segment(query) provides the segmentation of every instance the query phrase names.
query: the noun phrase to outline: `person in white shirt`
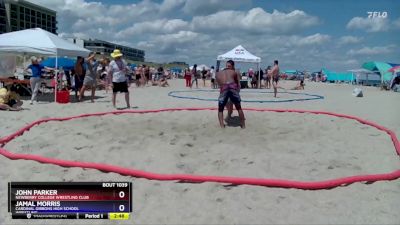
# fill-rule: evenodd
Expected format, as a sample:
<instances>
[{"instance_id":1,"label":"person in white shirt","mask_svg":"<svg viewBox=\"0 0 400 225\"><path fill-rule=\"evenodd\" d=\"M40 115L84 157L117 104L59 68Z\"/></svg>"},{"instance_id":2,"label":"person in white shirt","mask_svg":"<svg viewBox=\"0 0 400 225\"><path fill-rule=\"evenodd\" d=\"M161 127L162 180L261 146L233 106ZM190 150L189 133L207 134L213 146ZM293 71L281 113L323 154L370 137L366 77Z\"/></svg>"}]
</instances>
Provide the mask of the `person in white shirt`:
<instances>
[{"instance_id":1,"label":"person in white shirt","mask_svg":"<svg viewBox=\"0 0 400 225\"><path fill-rule=\"evenodd\" d=\"M215 81L216 77L216 74L214 66L211 66L211 71L210 69L211 77L211 82L212 88L216 89L218 85L217 84Z\"/></svg>"},{"instance_id":2,"label":"person in white shirt","mask_svg":"<svg viewBox=\"0 0 400 225\"><path fill-rule=\"evenodd\" d=\"M129 94L128 87L128 80L126 76L128 69L126 62L122 59L123 54L117 49L115 49L111 55L111 56L114 60L111 61L109 65L109 69L108 73L111 75L112 79L113 92L112 101L113 107L116 108L116 96L118 92L120 92L125 93L125 97L127 108L130 108Z\"/></svg>"}]
</instances>

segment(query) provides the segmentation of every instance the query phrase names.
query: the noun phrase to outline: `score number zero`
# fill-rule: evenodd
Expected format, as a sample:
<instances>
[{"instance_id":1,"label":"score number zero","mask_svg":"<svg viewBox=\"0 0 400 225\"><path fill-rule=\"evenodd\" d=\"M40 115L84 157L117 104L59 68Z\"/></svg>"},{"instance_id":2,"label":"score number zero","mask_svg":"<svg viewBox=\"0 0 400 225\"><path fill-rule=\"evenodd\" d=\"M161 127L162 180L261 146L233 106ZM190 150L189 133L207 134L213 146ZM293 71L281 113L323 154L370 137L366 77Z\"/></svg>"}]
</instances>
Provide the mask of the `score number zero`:
<instances>
[{"instance_id":1,"label":"score number zero","mask_svg":"<svg viewBox=\"0 0 400 225\"><path fill-rule=\"evenodd\" d=\"M111 187L109 188L117 187L121 188L122 187L128 187L128 183L122 183L106 182L108 183L103 183L102 187ZM124 198L125 197L125 193L124 191L120 191L118 194L118 195L120 198ZM119 205L118 209L120 210L118 211L122 211L121 212L125 210L125 206L123 205Z\"/></svg>"}]
</instances>

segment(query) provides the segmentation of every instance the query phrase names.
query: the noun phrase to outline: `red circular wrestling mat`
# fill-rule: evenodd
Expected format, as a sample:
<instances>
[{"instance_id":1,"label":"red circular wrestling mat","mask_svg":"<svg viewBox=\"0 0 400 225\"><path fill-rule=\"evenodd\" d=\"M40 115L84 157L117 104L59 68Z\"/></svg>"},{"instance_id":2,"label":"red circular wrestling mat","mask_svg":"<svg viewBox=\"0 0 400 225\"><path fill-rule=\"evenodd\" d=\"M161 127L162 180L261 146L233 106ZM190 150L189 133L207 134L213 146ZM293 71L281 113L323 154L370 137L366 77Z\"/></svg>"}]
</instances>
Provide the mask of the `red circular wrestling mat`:
<instances>
[{"instance_id":1,"label":"red circular wrestling mat","mask_svg":"<svg viewBox=\"0 0 400 225\"><path fill-rule=\"evenodd\" d=\"M96 169L101 171L118 173L124 175L153 180L168 181L175 181L195 183L210 182L215 182L236 185L253 185L271 187L292 188L313 190L322 189L328 189L340 186L345 186L357 182L365 182L370 183L378 181L393 180L400 178L400 169L388 173L374 174L362 174L354 176L342 177L328 180L316 181L303 181L279 179L267 179L243 177L214 176L208 175L180 174L161 174L144 171L131 168L126 168L108 164L78 161L72 161L53 158L49 158L32 154L25 154L13 153L3 148L9 142L28 131L33 127L45 122L54 121L63 121L86 117L100 116L112 114L123 114L134 113L138 114L143 113L153 113L179 111L189 111L218 110L215 108L171 108L169 109L147 110L135 110L119 111L85 114L71 117L53 118L49 118L38 120L27 125L10 135L0 139L0 154L12 160L16 160L20 159L36 161L41 163L52 164L67 167L76 167L92 169ZM397 154L400 155L400 144L394 132L378 124L354 116L322 111L316 111L289 109L265 109L245 108L246 111L264 112L293 113L302 113L319 114L355 120L363 124L371 126L386 133L390 136Z\"/></svg>"}]
</instances>

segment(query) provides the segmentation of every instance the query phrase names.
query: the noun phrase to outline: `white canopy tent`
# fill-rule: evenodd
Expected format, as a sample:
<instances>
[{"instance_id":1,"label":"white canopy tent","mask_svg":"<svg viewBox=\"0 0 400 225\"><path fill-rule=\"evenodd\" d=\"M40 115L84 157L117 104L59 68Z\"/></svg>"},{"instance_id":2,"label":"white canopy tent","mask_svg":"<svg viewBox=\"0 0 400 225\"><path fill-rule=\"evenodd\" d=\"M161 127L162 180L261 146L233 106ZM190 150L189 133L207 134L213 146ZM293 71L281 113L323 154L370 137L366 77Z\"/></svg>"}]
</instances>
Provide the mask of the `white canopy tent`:
<instances>
[{"instance_id":1,"label":"white canopy tent","mask_svg":"<svg viewBox=\"0 0 400 225\"><path fill-rule=\"evenodd\" d=\"M84 48L78 46L63 39L52 33L46 31L40 28L33 28L24 30L7 33L0 35L0 53L27 54L25 53L34 54L45 56L52 56L56 57L56 68L58 67L57 62L57 58L60 56L76 57L79 56L86 57L91 52ZM55 94L55 98L56 100L57 86L57 76L55 76L56 81Z\"/></svg>"},{"instance_id":2,"label":"white canopy tent","mask_svg":"<svg viewBox=\"0 0 400 225\"><path fill-rule=\"evenodd\" d=\"M56 35L40 28L33 28L24 30L6 33L0 35L0 52L17 53L28 53L49 56L65 56L72 57L81 56L86 57L90 52L89 50L80 47L59 37Z\"/></svg>"},{"instance_id":3,"label":"white canopy tent","mask_svg":"<svg viewBox=\"0 0 400 225\"><path fill-rule=\"evenodd\" d=\"M206 70L210 70L210 67L206 66L208 65L202 64L201 65L197 65L197 71L199 71L203 70L203 68ZM189 69L192 70L193 68L193 66L190 66Z\"/></svg>"},{"instance_id":4,"label":"white canopy tent","mask_svg":"<svg viewBox=\"0 0 400 225\"><path fill-rule=\"evenodd\" d=\"M350 72L357 74L376 74L376 72L372 71L362 68L361 69L357 69L347 70Z\"/></svg>"},{"instance_id":5,"label":"white canopy tent","mask_svg":"<svg viewBox=\"0 0 400 225\"><path fill-rule=\"evenodd\" d=\"M376 80L377 76L380 79L378 74L376 72L372 71L362 68L358 69L347 70L352 73L352 83L353 83L355 79L357 84L358 83L360 79L365 79L368 83L369 78Z\"/></svg>"},{"instance_id":6,"label":"white canopy tent","mask_svg":"<svg viewBox=\"0 0 400 225\"><path fill-rule=\"evenodd\" d=\"M256 71L259 71L261 60L261 58L256 56L252 54L248 51L241 45L236 46L236 47L222 55L218 55L217 60L217 71L219 70L220 64L221 61L225 61L232 60L236 63L237 62L251 63L256 64L256 68L257 67ZM258 73L259 75L258 80L260 86L261 82L260 77L260 73Z\"/></svg>"},{"instance_id":7,"label":"white canopy tent","mask_svg":"<svg viewBox=\"0 0 400 225\"><path fill-rule=\"evenodd\" d=\"M229 51L224 54L218 56L217 59L219 61L226 61L231 60L241 62L254 63L258 64L261 63L261 58L256 56L255 56L245 49L242 45L238 45L238 46Z\"/></svg>"}]
</instances>

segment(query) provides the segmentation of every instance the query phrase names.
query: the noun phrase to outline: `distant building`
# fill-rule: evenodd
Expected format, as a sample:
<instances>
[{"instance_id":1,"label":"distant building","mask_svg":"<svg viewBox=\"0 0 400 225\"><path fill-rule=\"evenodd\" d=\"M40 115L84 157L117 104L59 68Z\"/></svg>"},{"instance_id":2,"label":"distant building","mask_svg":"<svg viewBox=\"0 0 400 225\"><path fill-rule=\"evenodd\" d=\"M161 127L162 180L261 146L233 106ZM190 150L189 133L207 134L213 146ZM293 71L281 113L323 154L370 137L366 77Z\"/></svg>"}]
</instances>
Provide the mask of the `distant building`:
<instances>
[{"instance_id":1,"label":"distant building","mask_svg":"<svg viewBox=\"0 0 400 225\"><path fill-rule=\"evenodd\" d=\"M185 62L177 61L173 61L175 62L171 62L168 64L173 64L178 65L187 66L189 65Z\"/></svg>"},{"instance_id":2,"label":"distant building","mask_svg":"<svg viewBox=\"0 0 400 225\"><path fill-rule=\"evenodd\" d=\"M56 11L37 5L27 1L21 0L0 0L0 34L3 33L21 30L32 28L41 28L57 35L57 28Z\"/></svg>"},{"instance_id":3,"label":"distant building","mask_svg":"<svg viewBox=\"0 0 400 225\"><path fill-rule=\"evenodd\" d=\"M124 58L133 61L145 62L145 51L125 46L113 43L100 40L96 39L88 39L88 40L76 38L65 38L75 44L76 44L89 50L97 53L98 54L109 56L114 50L115 49L119 49L122 53L124 56Z\"/></svg>"},{"instance_id":4,"label":"distant building","mask_svg":"<svg viewBox=\"0 0 400 225\"><path fill-rule=\"evenodd\" d=\"M73 43L79 46L80 47L84 47L84 40L82 39L70 37L63 37L64 39Z\"/></svg>"},{"instance_id":5,"label":"distant building","mask_svg":"<svg viewBox=\"0 0 400 225\"><path fill-rule=\"evenodd\" d=\"M144 62L145 60L145 52L142 50L137 49L117 44L95 39L90 39L88 40L84 40L84 47L94 52L96 52L100 54L110 55L114 50L115 49L119 49L123 54L125 59L128 59L134 61Z\"/></svg>"}]
</instances>

